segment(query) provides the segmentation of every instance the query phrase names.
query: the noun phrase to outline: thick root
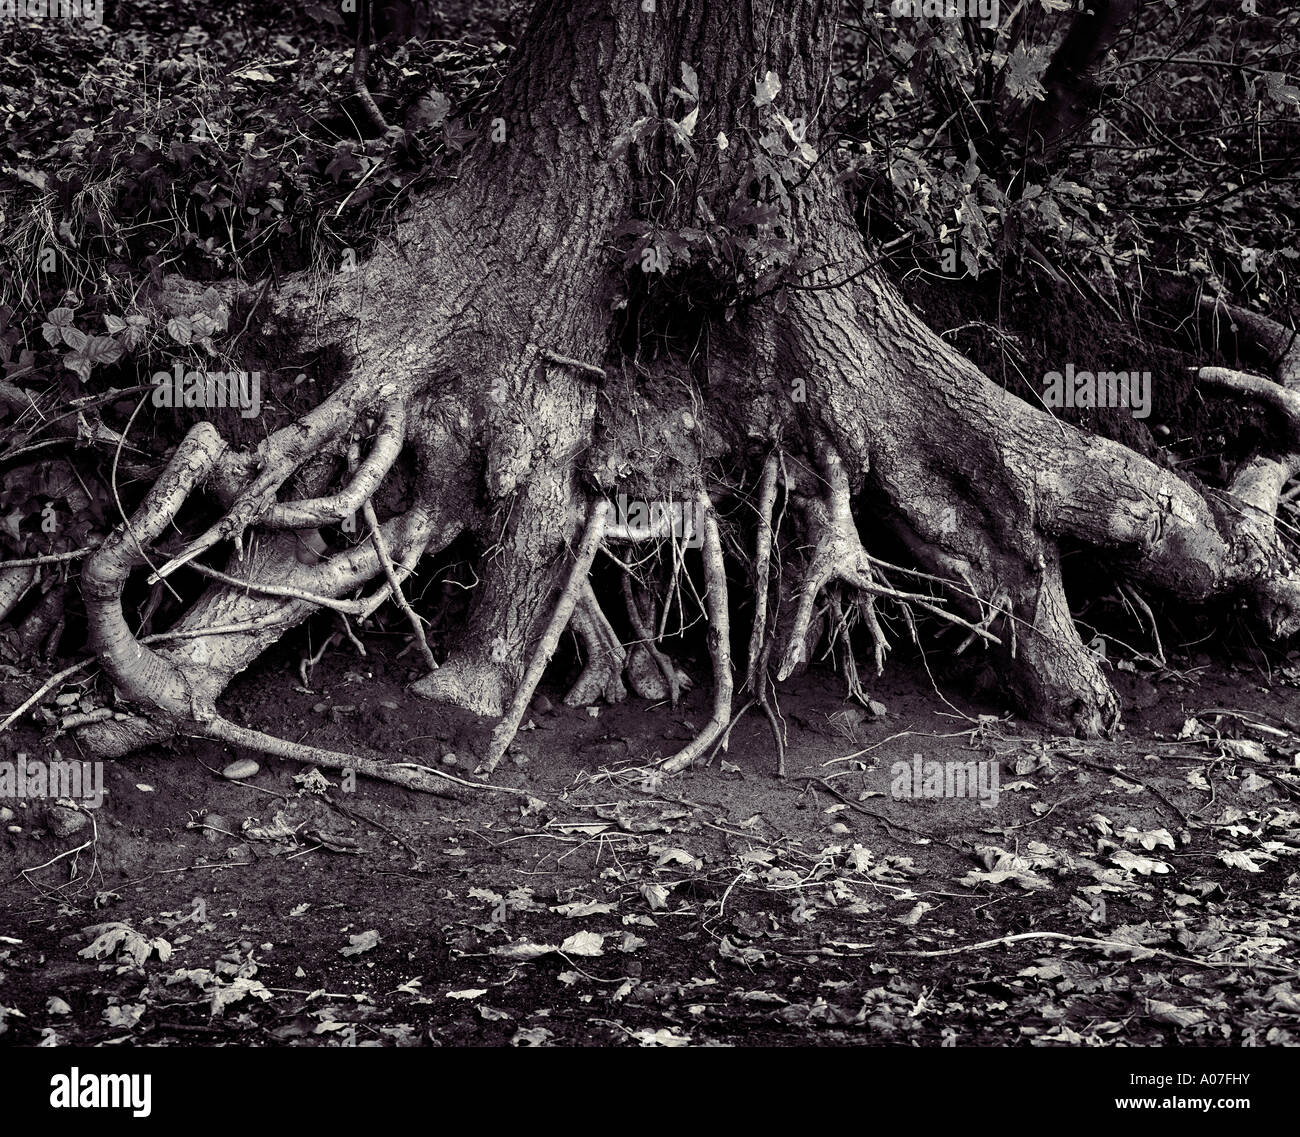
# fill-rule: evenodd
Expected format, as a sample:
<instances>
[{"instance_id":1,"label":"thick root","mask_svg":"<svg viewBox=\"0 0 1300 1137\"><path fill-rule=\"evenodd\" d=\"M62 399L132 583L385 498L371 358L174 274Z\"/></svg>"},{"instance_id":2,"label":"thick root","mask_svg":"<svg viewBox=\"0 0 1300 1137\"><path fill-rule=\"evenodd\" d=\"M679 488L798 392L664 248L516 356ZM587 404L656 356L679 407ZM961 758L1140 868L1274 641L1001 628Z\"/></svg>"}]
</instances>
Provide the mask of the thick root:
<instances>
[{"instance_id":1,"label":"thick root","mask_svg":"<svg viewBox=\"0 0 1300 1137\"><path fill-rule=\"evenodd\" d=\"M485 771L489 773L496 767L516 733L543 672L557 646L561 635L588 585L586 579L600 545L611 510L610 504L602 501L593 507L568 578L549 621L542 634L502 721L493 731L488 753L483 765Z\"/></svg>"},{"instance_id":2,"label":"thick root","mask_svg":"<svg viewBox=\"0 0 1300 1137\"><path fill-rule=\"evenodd\" d=\"M694 764L724 732L730 722L733 687L730 647L730 628L728 596L721 541L715 511L707 494L701 491L699 501L704 517L704 538L702 550L706 588L706 599L709 621L708 639L714 678L713 708L711 717L699 734L679 752L662 763L659 768L664 775L678 773Z\"/></svg>"},{"instance_id":3,"label":"thick root","mask_svg":"<svg viewBox=\"0 0 1300 1137\"><path fill-rule=\"evenodd\" d=\"M601 608L589 583L584 582L582 593L571 620L572 629L582 643L587 661L582 672L564 698L564 703L571 707L588 706L603 698L606 703L614 704L626 700L627 692L622 680L622 674L627 661L627 652Z\"/></svg>"}]
</instances>

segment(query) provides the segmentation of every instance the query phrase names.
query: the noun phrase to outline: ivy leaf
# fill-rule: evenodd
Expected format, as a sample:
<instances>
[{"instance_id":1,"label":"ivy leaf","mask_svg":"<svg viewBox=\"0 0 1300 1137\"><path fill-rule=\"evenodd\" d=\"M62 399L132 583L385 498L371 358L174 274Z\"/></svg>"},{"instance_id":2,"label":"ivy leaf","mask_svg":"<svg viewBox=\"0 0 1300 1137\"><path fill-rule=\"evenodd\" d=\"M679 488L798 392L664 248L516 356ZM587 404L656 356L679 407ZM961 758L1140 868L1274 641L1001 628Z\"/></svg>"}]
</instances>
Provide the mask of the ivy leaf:
<instances>
[{"instance_id":1,"label":"ivy leaf","mask_svg":"<svg viewBox=\"0 0 1300 1137\"><path fill-rule=\"evenodd\" d=\"M690 98L698 101L699 96L698 89L698 75L688 62L683 61L681 64L682 84Z\"/></svg>"},{"instance_id":2,"label":"ivy leaf","mask_svg":"<svg viewBox=\"0 0 1300 1137\"><path fill-rule=\"evenodd\" d=\"M107 337L82 335L84 342L81 347L64 357L64 365L78 374L83 382L88 382L92 368L98 364L110 364L116 362L123 354L122 346Z\"/></svg>"},{"instance_id":3,"label":"ivy leaf","mask_svg":"<svg viewBox=\"0 0 1300 1137\"><path fill-rule=\"evenodd\" d=\"M70 308L60 307L52 310L47 314L46 321L42 325L42 333L47 343L53 347L59 345L63 338L63 329L71 327L73 316L73 312Z\"/></svg>"},{"instance_id":4,"label":"ivy leaf","mask_svg":"<svg viewBox=\"0 0 1300 1137\"><path fill-rule=\"evenodd\" d=\"M782 86L779 78L773 71L768 71L762 79L756 79L756 94L754 98L755 107L761 107L772 103L781 90Z\"/></svg>"},{"instance_id":5,"label":"ivy leaf","mask_svg":"<svg viewBox=\"0 0 1300 1137\"><path fill-rule=\"evenodd\" d=\"M188 345L193 340L194 329L190 320L185 317L172 317L167 324L167 330L172 339L183 345Z\"/></svg>"},{"instance_id":6,"label":"ivy leaf","mask_svg":"<svg viewBox=\"0 0 1300 1137\"><path fill-rule=\"evenodd\" d=\"M446 96L435 88L420 97L411 113L412 120L416 126L426 128L436 127L444 123L451 109L451 102Z\"/></svg>"},{"instance_id":7,"label":"ivy leaf","mask_svg":"<svg viewBox=\"0 0 1300 1137\"><path fill-rule=\"evenodd\" d=\"M133 350L145 340L148 318L139 314L132 314L127 317L126 322L127 326L122 341L127 350Z\"/></svg>"}]
</instances>

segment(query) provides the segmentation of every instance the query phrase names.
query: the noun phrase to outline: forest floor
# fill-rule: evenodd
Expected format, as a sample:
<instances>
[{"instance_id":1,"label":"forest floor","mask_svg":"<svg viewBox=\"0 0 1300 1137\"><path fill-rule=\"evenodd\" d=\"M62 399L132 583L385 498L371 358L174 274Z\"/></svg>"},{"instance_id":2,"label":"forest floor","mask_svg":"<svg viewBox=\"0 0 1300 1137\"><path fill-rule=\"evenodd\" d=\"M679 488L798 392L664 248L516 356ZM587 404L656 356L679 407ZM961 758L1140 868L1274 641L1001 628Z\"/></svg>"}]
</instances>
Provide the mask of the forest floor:
<instances>
[{"instance_id":1,"label":"forest floor","mask_svg":"<svg viewBox=\"0 0 1300 1137\"><path fill-rule=\"evenodd\" d=\"M871 692L886 710L877 718L845 700L839 677L814 669L781 692L789 734L788 777L777 779L770 726L757 712L743 716L713 766L659 781L648 763L675 751L707 717L707 690L673 708L636 699L591 711L540 701L492 782L523 792L467 791L455 801L364 780L322 792L299 766L268 759L243 783L217 773L241 755L197 740L105 764L103 805L76 811L35 800L0 801L0 1032L8 1044L477 1045L1280 1045L1300 1043L1300 812L1300 693L1295 660L1269 673L1200 658L1174 670L1114 675L1126 702L1126 729L1113 741L1090 743L1050 735L935 688L922 668L893 667ZM472 778L472 763L444 757L474 747L478 727L404 693L409 663L334 651L302 679L295 650L284 645L233 685L223 702L237 719L294 739L341 750L361 744ZM1000 789L993 809L971 798L897 798L895 762L996 761ZM0 759L49 759L57 742L13 730L0 735ZM34 685L7 668L3 704Z\"/></svg>"}]
</instances>

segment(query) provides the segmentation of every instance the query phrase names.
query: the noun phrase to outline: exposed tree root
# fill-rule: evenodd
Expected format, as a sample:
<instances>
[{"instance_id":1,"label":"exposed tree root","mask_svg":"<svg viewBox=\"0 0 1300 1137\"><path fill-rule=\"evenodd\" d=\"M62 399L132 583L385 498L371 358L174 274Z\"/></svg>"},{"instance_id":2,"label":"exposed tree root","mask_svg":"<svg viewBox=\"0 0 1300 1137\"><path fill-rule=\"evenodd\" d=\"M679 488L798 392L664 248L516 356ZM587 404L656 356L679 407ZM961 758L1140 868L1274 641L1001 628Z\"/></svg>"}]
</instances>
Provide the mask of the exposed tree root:
<instances>
[{"instance_id":1,"label":"exposed tree root","mask_svg":"<svg viewBox=\"0 0 1300 1137\"><path fill-rule=\"evenodd\" d=\"M642 647L655 664L663 680L665 690L671 706L676 707L681 697L682 685L678 670L658 646L657 633L652 629L653 615L647 620L636 597L630 573L624 572L621 583L628 618L638 639L638 646Z\"/></svg>"},{"instance_id":2,"label":"exposed tree root","mask_svg":"<svg viewBox=\"0 0 1300 1137\"><path fill-rule=\"evenodd\" d=\"M714 680L713 709L710 719L696 737L680 751L660 764L659 769L663 774L674 774L691 766L725 730L730 719L733 682L731 667L729 610L727 588L721 541L715 511L707 493L701 491L698 500L703 512L704 529L702 553L709 623L708 640Z\"/></svg>"},{"instance_id":3,"label":"exposed tree root","mask_svg":"<svg viewBox=\"0 0 1300 1137\"><path fill-rule=\"evenodd\" d=\"M241 552L244 532L255 523L269 529L307 530L340 522L354 515L370 499L400 454L406 423L406 408L391 386L378 394L386 405L371 452L361 464L348 486L332 497L280 504L275 501L275 493L307 460L350 430L365 399L359 383L343 389L292 425L277 432L257 449L255 464L262 471L249 485L241 486L223 518L154 573L148 583L156 582L224 540L231 539ZM231 459L217 474L217 484L238 485L239 472L249 464L242 456Z\"/></svg>"},{"instance_id":4,"label":"exposed tree root","mask_svg":"<svg viewBox=\"0 0 1300 1137\"><path fill-rule=\"evenodd\" d=\"M1300 332L1286 327L1259 313L1230 304L1218 297L1202 296L1198 300L1202 311L1215 317L1226 315L1236 330L1243 331L1247 342L1266 360L1278 383L1290 391L1300 390Z\"/></svg>"},{"instance_id":5,"label":"exposed tree root","mask_svg":"<svg viewBox=\"0 0 1300 1137\"><path fill-rule=\"evenodd\" d=\"M565 704L573 707L590 705L602 697L610 705L623 701L628 695L621 678L627 659L627 652L600 606L590 584L584 581L581 595L571 618L572 629L583 644L586 656L584 669L564 698Z\"/></svg>"},{"instance_id":6,"label":"exposed tree root","mask_svg":"<svg viewBox=\"0 0 1300 1137\"><path fill-rule=\"evenodd\" d=\"M354 754L346 754L291 742L254 730L239 726L219 716L200 722L204 736L261 753L341 771L351 770L376 780L385 781L409 789L444 797L456 798L460 797L430 771Z\"/></svg>"},{"instance_id":7,"label":"exposed tree root","mask_svg":"<svg viewBox=\"0 0 1300 1137\"><path fill-rule=\"evenodd\" d=\"M5 619L39 577L39 567L34 565L20 565L0 568L0 620Z\"/></svg>"},{"instance_id":8,"label":"exposed tree root","mask_svg":"<svg viewBox=\"0 0 1300 1137\"><path fill-rule=\"evenodd\" d=\"M558 644L561 635L587 587L587 576L601 542L611 509L607 502L601 501L594 505L567 581L560 595L550 620L543 631L527 667L502 720L493 731L489 748L483 767L488 774L495 769L516 733L543 672Z\"/></svg>"},{"instance_id":9,"label":"exposed tree root","mask_svg":"<svg viewBox=\"0 0 1300 1137\"><path fill-rule=\"evenodd\" d=\"M760 676L759 665L767 637L768 588L770 578L773 536L772 522L777 490L778 459L774 453L766 459L760 481L757 507L758 523L755 556L755 611L748 649L746 687L757 696L761 697L761 684L764 677Z\"/></svg>"},{"instance_id":10,"label":"exposed tree root","mask_svg":"<svg viewBox=\"0 0 1300 1137\"><path fill-rule=\"evenodd\" d=\"M438 665L427 642L421 621L405 598L376 514L372 505L368 499L362 508L369 528L371 539L387 580L389 596L406 617L413 631L416 642L426 663L431 670L436 670Z\"/></svg>"},{"instance_id":11,"label":"exposed tree root","mask_svg":"<svg viewBox=\"0 0 1300 1137\"><path fill-rule=\"evenodd\" d=\"M825 456L827 494L825 500L811 499L806 508L816 543L808 562L798 594L793 620L776 678L782 682L805 660L807 637L813 621L815 603L822 590L833 580L840 580L867 594L863 609L874 639L878 673L882 667L887 644L870 603L870 595L879 595L915 604L994 643L1001 642L990 631L940 607L924 595L897 590L879 581L871 558L862 547L852 515L848 481L841 459L833 452ZM844 627L844 613L837 611L836 631Z\"/></svg>"}]
</instances>

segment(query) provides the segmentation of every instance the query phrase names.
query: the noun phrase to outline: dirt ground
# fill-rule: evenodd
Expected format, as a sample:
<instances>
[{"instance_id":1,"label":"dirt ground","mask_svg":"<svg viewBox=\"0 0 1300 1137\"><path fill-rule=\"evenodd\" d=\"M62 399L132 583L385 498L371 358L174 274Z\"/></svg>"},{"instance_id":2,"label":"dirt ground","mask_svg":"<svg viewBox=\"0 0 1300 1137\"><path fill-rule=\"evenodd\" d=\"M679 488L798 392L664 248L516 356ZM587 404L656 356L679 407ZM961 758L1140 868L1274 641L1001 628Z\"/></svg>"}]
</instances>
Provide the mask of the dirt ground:
<instances>
[{"instance_id":1,"label":"dirt ground","mask_svg":"<svg viewBox=\"0 0 1300 1137\"><path fill-rule=\"evenodd\" d=\"M1300 1041L1299 936L1300 665L1242 668L1199 656L1144 674L1116 672L1128 726L1115 742L1087 743L1046 734L934 686L923 667L894 666L871 691L883 716L846 701L841 678L817 668L783 688L789 777L777 779L771 733L761 713L745 714L711 767L659 780L649 763L676 750L708 716L706 690L675 709L633 697L619 706L570 710L549 687L487 790L436 798L365 780L324 788L300 766L258 756L259 772L239 783L219 775L240 754L200 741L107 763L103 806L80 810L6 798L0 837L0 1033L7 1044L480 1045L1288 1045ZM404 694L411 662L334 650L307 673L287 644L234 684L223 702L235 720L329 749L362 745L470 779L481 726ZM968 798L894 798L894 763L922 760L998 761L1000 792L995 809ZM0 735L0 760L76 755L73 743L19 728ZM3 705L9 706L34 684L8 669Z\"/></svg>"}]
</instances>

